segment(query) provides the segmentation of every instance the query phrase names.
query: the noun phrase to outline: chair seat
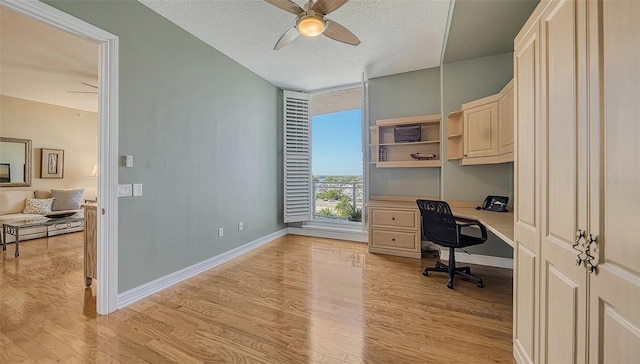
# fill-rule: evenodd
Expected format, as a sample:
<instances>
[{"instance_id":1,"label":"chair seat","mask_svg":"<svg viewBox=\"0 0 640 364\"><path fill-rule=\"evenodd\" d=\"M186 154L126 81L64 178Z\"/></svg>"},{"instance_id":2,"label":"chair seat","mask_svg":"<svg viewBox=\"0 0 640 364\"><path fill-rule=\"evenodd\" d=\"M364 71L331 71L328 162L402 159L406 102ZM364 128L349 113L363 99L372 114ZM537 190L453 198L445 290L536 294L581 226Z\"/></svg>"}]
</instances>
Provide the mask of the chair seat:
<instances>
[{"instance_id":1,"label":"chair seat","mask_svg":"<svg viewBox=\"0 0 640 364\"><path fill-rule=\"evenodd\" d=\"M460 234L459 238L459 242L452 242L437 240L429 240L434 243L440 245L444 247L453 248L462 248L480 244L484 243L484 238L471 236L463 234Z\"/></svg>"},{"instance_id":2,"label":"chair seat","mask_svg":"<svg viewBox=\"0 0 640 364\"><path fill-rule=\"evenodd\" d=\"M460 238L459 236L460 242L459 247L466 247L470 246L477 245L484 243L486 239L484 239L480 237L476 237L463 234L460 234Z\"/></svg>"}]
</instances>

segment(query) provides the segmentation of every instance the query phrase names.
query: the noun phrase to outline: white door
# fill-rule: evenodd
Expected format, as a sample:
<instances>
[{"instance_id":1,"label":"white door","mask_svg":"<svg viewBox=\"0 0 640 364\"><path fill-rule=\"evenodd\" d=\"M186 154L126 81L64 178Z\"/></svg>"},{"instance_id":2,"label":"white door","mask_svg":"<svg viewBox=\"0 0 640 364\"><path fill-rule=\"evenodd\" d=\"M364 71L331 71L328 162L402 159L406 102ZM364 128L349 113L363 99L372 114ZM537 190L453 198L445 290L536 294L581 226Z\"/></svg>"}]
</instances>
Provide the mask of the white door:
<instances>
[{"instance_id":1,"label":"white door","mask_svg":"<svg viewBox=\"0 0 640 364\"><path fill-rule=\"evenodd\" d=\"M578 251L574 249L578 230L585 231L587 227L587 168L586 108L585 77L578 76L586 73L586 22L584 1L565 0L552 3L543 14L541 20L541 87L542 91L541 140L541 206L540 317L540 363L580 363L586 360L587 274L583 263L576 265Z\"/></svg>"},{"instance_id":2,"label":"white door","mask_svg":"<svg viewBox=\"0 0 640 364\"><path fill-rule=\"evenodd\" d=\"M513 351L518 363L533 363L537 360L538 334L538 269L540 228L539 213L539 176L540 160L537 142L538 138L539 120L539 26L537 21L530 30L526 30L522 40L518 41L514 53L514 105L516 118L515 131L516 145L514 153L514 239L514 293Z\"/></svg>"},{"instance_id":3,"label":"white door","mask_svg":"<svg viewBox=\"0 0 640 364\"><path fill-rule=\"evenodd\" d=\"M590 205L591 234L596 241L590 244L591 254L598 264L594 272L589 274L590 286L590 329L589 362L594 363L640 363L640 89L640 1L595 1L589 3L590 17L590 44L593 51L591 61L600 67L593 67L590 77L593 100L590 104L597 105L599 99L604 100L602 110L592 107L591 142L591 183L592 191ZM598 48L605 55L601 58L596 56Z\"/></svg>"}]
</instances>

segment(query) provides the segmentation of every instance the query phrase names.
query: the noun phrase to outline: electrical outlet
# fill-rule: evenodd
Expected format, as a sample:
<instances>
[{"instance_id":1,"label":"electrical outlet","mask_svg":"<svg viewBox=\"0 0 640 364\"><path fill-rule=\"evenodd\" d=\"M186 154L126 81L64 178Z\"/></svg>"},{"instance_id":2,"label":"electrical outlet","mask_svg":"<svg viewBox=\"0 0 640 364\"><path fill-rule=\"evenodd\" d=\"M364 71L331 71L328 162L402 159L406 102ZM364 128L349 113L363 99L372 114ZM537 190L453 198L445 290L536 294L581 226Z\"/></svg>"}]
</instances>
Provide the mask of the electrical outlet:
<instances>
[{"instance_id":1,"label":"electrical outlet","mask_svg":"<svg viewBox=\"0 0 640 364\"><path fill-rule=\"evenodd\" d=\"M223 237L223 228L221 227L219 228L218 229L218 237Z\"/></svg>"},{"instance_id":2,"label":"electrical outlet","mask_svg":"<svg viewBox=\"0 0 640 364\"><path fill-rule=\"evenodd\" d=\"M142 196L142 184L133 184L133 196Z\"/></svg>"},{"instance_id":3,"label":"electrical outlet","mask_svg":"<svg viewBox=\"0 0 640 364\"><path fill-rule=\"evenodd\" d=\"M238 225L238 231L242 231L244 227L243 222L239 222Z\"/></svg>"}]
</instances>

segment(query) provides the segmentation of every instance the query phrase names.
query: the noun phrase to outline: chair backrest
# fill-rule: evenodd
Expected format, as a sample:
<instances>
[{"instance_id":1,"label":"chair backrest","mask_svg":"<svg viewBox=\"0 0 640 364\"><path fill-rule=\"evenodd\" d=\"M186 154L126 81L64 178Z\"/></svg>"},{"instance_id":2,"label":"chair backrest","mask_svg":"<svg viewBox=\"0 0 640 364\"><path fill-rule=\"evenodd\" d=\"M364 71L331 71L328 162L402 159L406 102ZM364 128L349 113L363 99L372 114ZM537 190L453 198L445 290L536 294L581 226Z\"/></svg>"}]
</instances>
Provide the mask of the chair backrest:
<instances>
[{"instance_id":1,"label":"chair backrest","mask_svg":"<svg viewBox=\"0 0 640 364\"><path fill-rule=\"evenodd\" d=\"M458 245L456 221L448 204L444 201L424 200L418 200L416 201L422 217L422 223L423 233L428 240L437 244L449 246L450 245Z\"/></svg>"}]
</instances>

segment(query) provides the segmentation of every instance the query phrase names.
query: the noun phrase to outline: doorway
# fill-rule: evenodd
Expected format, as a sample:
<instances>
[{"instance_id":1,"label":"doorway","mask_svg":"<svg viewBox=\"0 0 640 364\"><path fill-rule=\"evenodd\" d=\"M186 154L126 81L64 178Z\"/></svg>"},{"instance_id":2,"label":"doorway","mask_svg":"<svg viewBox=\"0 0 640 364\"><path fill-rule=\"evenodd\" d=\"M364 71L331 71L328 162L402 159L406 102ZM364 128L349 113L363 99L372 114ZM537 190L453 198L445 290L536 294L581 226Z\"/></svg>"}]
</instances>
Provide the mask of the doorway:
<instances>
[{"instance_id":1,"label":"doorway","mask_svg":"<svg viewBox=\"0 0 640 364\"><path fill-rule=\"evenodd\" d=\"M98 166L99 170L97 196L98 200L97 237L97 261L99 282L97 292L96 309L99 314L106 314L117 310L117 259L118 203L116 195L118 156L118 37L46 4L39 2L24 2L0 0L0 7L13 10L18 13L95 43L99 45L98 102Z\"/></svg>"}]
</instances>

